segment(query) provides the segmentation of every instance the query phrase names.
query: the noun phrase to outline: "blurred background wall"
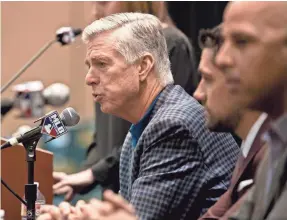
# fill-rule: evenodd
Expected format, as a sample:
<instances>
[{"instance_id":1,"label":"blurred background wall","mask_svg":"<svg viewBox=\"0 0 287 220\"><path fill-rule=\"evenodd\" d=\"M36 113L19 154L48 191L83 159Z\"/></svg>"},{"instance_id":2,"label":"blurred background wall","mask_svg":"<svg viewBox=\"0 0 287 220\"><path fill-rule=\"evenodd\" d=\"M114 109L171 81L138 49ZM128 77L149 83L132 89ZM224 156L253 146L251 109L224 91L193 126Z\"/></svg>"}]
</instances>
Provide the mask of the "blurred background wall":
<instances>
[{"instance_id":1,"label":"blurred background wall","mask_svg":"<svg viewBox=\"0 0 287 220\"><path fill-rule=\"evenodd\" d=\"M63 26L70 26L83 28L88 22L90 18L90 2L2 2L2 11L1 15L2 21L2 37L1 41L2 45L1 58L2 63L1 70L1 85L5 84L42 46L55 37L55 33L57 29ZM68 106L75 108L81 116L81 120L92 118L94 114L93 100L89 88L85 85L84 81L86 70L84 66L85 47L82 43L79 37L73 44L63 47L58 44L54 45L22 75L19 79L15 81L14 85L20 83L28 81L38 80L42 81L45 87L53 83L58 82L65 83L70 87L71 97L68 104L56 110L60 111ZM32 125L33 120L15 118L18 112L17 110L13 110L4 117L1 123L2 127L1 136L7 136L16 130L19 125L25 124ZM2 94L2 97L11 97L14 95L10 88ZM52 109L46 108L47 111Z\"/></svg>"}]
</instances>

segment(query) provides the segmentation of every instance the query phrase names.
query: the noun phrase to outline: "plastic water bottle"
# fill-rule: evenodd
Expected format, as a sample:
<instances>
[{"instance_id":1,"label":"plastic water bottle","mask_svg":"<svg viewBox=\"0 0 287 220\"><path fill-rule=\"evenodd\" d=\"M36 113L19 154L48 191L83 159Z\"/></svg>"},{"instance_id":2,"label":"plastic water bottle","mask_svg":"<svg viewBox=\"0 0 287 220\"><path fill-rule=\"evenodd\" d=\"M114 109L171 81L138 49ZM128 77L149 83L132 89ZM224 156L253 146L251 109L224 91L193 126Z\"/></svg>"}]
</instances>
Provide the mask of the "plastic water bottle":
<instances>
[{"instance_id":1,"label":"plastic water bottle","mask_svg":"<svg viewBox=\"0 0 287 220\"><path fill-rule=\"evenodd\" d=\"M39 187L39 183L37 182L33 183L37 185L37 195L35 205L35 211L36 219L40 214L40 212L41 206L46 204L46 201L44 195L40 192ZM23 203L21 206L21 214L22 220L27 220L27 208ZM25 198L24 196L24 199L26 202Z\"/></svg>"},{"instance_id":2,"label":"plastic water bottle","mask_svg":"<svg viewBox=\"0 0 287 220\"><path fill-rule=\"evenodd\" d=\"M0 209L0 220L4 220L5 212L4 210Z\"/></svg>"}]
</instances>

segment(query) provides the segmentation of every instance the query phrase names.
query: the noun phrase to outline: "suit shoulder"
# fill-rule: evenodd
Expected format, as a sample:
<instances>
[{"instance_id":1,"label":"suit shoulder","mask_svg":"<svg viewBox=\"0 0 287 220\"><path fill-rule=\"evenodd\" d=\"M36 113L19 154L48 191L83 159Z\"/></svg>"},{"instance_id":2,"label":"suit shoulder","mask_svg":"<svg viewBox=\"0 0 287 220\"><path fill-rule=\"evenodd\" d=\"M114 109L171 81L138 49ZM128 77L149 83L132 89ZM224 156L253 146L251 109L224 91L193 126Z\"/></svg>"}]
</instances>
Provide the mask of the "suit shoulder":
<instances>
[{"instance_id":1,"label":"suit shoulder","mask_svg":"<svg viewBox=\"0 0 287 220\"><path fill-rule=\"evenodd\" d=\"M189 126L195 122L199 121L204 124L205 119L204 118L204 109L195 99L185 92L183 88L179 86L175 86L175 87L169 94L161 105L156 111L153 118L153 121L161 122L162 121L170 121L171 123L180 124L184 125Z\"/></svg>"}]
</instances>

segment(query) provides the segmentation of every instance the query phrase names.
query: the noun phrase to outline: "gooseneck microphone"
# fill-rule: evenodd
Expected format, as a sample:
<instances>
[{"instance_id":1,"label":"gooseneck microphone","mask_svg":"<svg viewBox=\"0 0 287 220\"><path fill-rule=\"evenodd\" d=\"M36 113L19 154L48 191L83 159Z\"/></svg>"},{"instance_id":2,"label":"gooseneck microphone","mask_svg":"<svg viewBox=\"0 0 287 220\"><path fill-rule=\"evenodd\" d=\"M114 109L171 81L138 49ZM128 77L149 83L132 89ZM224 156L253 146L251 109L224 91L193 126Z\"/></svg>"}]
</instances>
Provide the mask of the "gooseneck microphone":
<instances>
[{"instance_id":1,"label":"gooseneck microphone","mask_svg":"<svg viewBox=\"0 0 287 220\"><path fill-rule=\"evenodd\" d=\"M25 186L25 201L19 196L1 179L1 183L11 192L23 203L27 206L27 220L35 220L35 205L37 194L37 187L34 181L34 163L36 160L36 146L39 140L43 134L49 135L51 137L50 141L54 139L61 136L67 132L66 126L74 126L79 122L80 118L78 114L73 108L69 107L64 110L60 115L56 111L52 111L36 121L41 121L40 125L24 133L12 138L8 140L5 144L1 145L1 150L15 145L22 142L26 151L26 159L28 167L28 182Z\"/></svg>"},{"instance_id":2,"label":"gooseneck microphone","mask_svg":"<svg viewBox=\"0 0 287 220\"><path fill-rule=\"evenodd\" d=\"M50 140L57 138L68 132L67 131L66 126L72 126L76 125L79 121L80 120L80 116L78 114L73 108L70 107L63 110L59 117L57 111L53 111L47 114L43 117L37 120L37 121L42 120L42 123L38 126L16 137L13 137L6 142L6 143L1 146L1 150L18 144L21 143L27 142L31 140L38 139L44 134L49 135L52 139Z\"/></svg>"},{"instance_id":3,"label":"gooseneck microphone","mask_svg":"<svg viewBox=\"0 0 287 220\"><path fill-rule=\"evenodd\" d=\"M7 82L1 89L0 93L2 94L12 83L26 71L28 67L32 65L41 55L55 43L58 42L63 46L63 45L67 45L71 43L75 40L75 37L79 36L82 32L82 30L80 29L74 29L70 27L62 27L56 31L56 39L54 39L50 41L45 45L25 64L12 78L12 79Z\"/></svg>"}]
</instances>

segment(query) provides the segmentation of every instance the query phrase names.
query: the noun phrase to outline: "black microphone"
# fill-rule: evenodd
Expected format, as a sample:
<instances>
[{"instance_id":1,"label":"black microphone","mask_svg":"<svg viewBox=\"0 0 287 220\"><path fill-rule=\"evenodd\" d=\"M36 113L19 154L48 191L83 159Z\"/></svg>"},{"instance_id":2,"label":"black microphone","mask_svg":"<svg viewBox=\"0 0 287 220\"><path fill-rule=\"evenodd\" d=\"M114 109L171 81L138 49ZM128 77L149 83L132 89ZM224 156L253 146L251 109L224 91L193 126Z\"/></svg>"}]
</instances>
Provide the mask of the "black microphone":
<instances>
[{"instance_id":1,"label":"black microphone","mask_svg":"<svg viewBox=\"0 0 287 220\"><path fill-rule=\"evenodd\" d=\"M51 138L49 141L59 137L68 132L66 126L72 126L76 125L79 121L80 120L80 116L78 114L73 108L69 107L62 111L63 112L59 115L56 111L52 111L36 121L42 120L41 124L38 126L16 137L14 137L8 140L5 144L1 146L1 150L11 146L18 145L16 144L35 140L40 139L43 134L49 135Z\"/></svg>"},{"instance_id":2,"label":"black microphone","mask_svg":"<svg viewBox=\"0 0 287 220\"><path fill-rule=\"evenodd\" d=\"M63 27L59 29L58 29L56 33L56 37L57 41L61 43L62 45L66 45L71 43L76 39L74 38L82 33L82 30L78 28L74 29L70 27Z\"/></svg>"},{"instance_id":3,"label":"black microphone","mask_svg":"<svg viewBox=\"0 0 287 220\"><path fill-rule=\"evenodd\" d=\"M9 99L5 98L7 99L1 99L1 116L3 117L5 115L13 108L14 102L13 100Z\"/></svg>"}]
</instances>

